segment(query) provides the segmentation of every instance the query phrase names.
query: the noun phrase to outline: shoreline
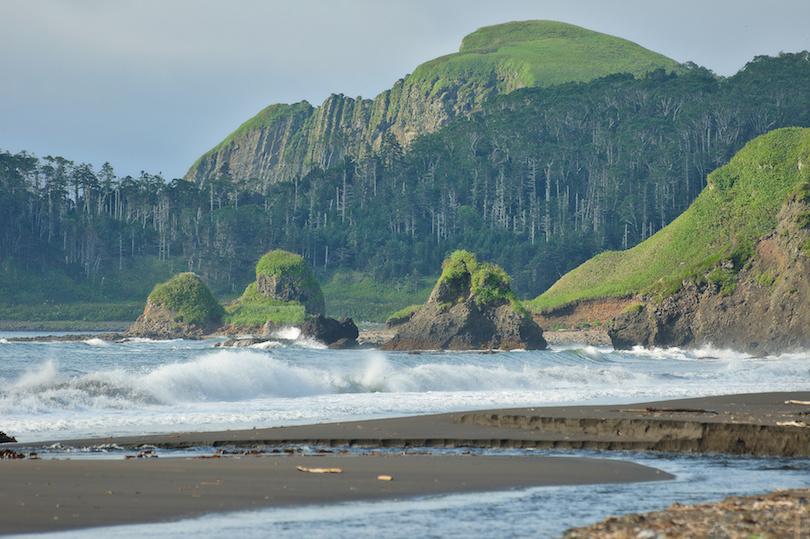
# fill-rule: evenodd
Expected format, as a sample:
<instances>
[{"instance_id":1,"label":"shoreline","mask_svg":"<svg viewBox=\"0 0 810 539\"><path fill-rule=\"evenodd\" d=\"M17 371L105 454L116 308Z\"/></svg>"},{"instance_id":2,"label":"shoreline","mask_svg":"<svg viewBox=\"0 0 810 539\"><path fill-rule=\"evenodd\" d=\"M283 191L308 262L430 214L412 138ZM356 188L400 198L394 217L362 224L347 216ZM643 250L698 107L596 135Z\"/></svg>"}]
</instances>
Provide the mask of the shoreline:
<instances>
[{"instance_id":1,"label":"shoreline","mask_svg":"<svg viewBox=\"0 0 810 539\"><path fill-rule=\"evenodd\" d=\"M446 447L583 449L720 453L810 457L810 392L733 395L622 405L545 407L467 412L238 431L202 432L60 441L61 446L90 447L110 443L128 449L209 447L243 449L197 458L178 457L90 460L29 459L0 460L0 472L9 487L0 497L4 533L66 530L106 525L157 522L194 517L202 514L264 507L329 504L357 500L392 499L451 493L491 491L533 486L612 483L669 479L668 473L619 460L577 457L462 455L434 455L404 451L396 455L323 453L310 456L280 452L256 454L248 449L305 445L325 447L396 448L404 449ZM50 446L52 442L0 444L0 450L29 451ZM309 473L296 468L339 468L342 473ZM391 482L377 476L391 476Z\"/></svg>"},{"instance_id":2,"label":"shoreline","mask_svg":"<svg viewBox=\"0 0 810 539\"><path fill-rule=\"evenodd\" d=\"M172 450L194 447L280 447L302 445L325 447L392 448L490 448L583 449L617 451L656 451L799 457L810 457L810 391L715 396L620 405L565 406L486 410L400 417L393 418L230 431L182 432L165 434L2 444L0 448L16 450L44 448L57 443L69 447L89 447L110 443L127 450L149 447Z\"/></svg>"},{"instance_id":3,"label":"shoreline","mask_svg":"<svg viewBox=\"0 0 810 539\"><path fill-rule=\"evenodd\" d=\"M94 527L179 520L214 513L273 507L332 504L355 501L387 500L453 493L497 491L523 487L619 483L667 480L673 476L656 469L623 461L574 457L442 455L326 455L306 456L282 454L196 458L162 458L94 461L44 460L0 461L0 472L8 488L0 496L3 534L45 532ZM341 470L337 473L314 473L306 470Z\"/></svg>"}]
</instances>

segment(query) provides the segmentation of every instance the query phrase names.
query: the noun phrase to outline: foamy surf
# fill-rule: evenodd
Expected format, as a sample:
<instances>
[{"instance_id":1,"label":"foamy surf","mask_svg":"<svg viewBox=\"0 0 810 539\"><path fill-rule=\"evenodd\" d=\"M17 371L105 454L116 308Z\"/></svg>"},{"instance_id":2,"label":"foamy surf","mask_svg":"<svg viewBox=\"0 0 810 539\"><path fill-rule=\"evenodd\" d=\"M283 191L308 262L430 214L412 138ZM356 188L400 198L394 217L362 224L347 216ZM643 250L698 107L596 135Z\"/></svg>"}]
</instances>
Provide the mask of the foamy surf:
<instances>
[{"instance_id":1,"label":"foamy surf","mask_svg":"<svg viewBox=\"0 0 810 539\"><path fill-rule=\"evenodd\" d=\"M144 341L78 346L74 343L53 343L48 347L8 345L0 348L0 415L3 419L2 430L21 439L38 440L59 438L272 426L477 409L567 404L626 403L703 395L809 389L810 354L794 354L760 359L722 350L662 350L616 351L605 347L556 348L552 350L487 354L453 352L412 354L371 351L336 351L302 346L299 339L275 348L213 349L213 341Z\"/></svg>"}]
</instances>

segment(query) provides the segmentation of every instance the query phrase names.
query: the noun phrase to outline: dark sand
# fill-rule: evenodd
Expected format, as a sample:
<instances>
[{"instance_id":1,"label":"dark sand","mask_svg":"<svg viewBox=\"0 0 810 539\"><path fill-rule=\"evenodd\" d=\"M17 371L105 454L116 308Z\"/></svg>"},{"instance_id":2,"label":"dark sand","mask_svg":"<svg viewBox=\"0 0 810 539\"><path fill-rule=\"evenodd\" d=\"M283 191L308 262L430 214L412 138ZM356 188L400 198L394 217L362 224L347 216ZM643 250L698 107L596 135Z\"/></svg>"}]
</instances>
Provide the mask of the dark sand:
<instances>
[{"instance_id":1,"label":"dark sand","mask_svg":"<svg viewBox=\"0 0 810 539\"><path fill-rule=\"evenodd\" d=\"M197 446L220 447L276 447L303 445L331 447L394 448L444 447L578 449L720 453L806 457L810 456L810 404L785 404L789 401L810 402L810 392L737 395L622 405L547 407L451 413L388 419L234 431L165 434L147 436L59 441L64 446L86 447L113 443L123 448L150 446L166 449L177 449ZM5 444L10 449L46 447L55 442L37 444Z\"/></svg>"},{"instance_id":2,"label":"dark sand","mask_svg":"<svg viewBox=\"0 0 810 539\"><path fill-rule=\"evenodd\" d=\"M351 500L410 497L441 493L499 490L527 486L643 481L669 478L660 471L620 461L576 458L418 455L385 456L333 455L321 456L251 456L193 459L164 457L126 460L24 460L0 461L0 473L5 487L0 495L0 533L38 531L177 519L206 513L272 506L332 503ZM785 401L810 402L810 392L739 395L626 405L559 407L496 410L278 428L63 441L64 446L89 447L112 443L124 448L251 447L282 447L300 444L334 447L414 447L553 448L711 452L765 455L810 456L810 405ZM313 474L296 470L296 466L343 469L342 474ZM28 452L54 443L28 444L2 444L2 448ZM378 481L377 475L392 475L393 481Z\"/></svg>"},{"instance_id":3,"label":"dark sand","mask_svg":"<svg viewBox=\"0 0 810 539\"><path fill-rule=\"evenodd\" d=\"M332 503L357 500L393 499L444 493L497 490L544 485L613 483L670 479L670 475L654 469L622 461L581 458L423 455L379 456L340 455L318 456L291 455L208 458L156 458L124 460L40 460L0 461L0 473L5 487L0 494L0 528L3 533L37 532L94 526L173 520L209 513L266 507ZM314 473L299 471L296 466L308 468L339 468L343 473ZM391 476L392 481L378 480L379 475Z\"/></svg>"}]
</instances>

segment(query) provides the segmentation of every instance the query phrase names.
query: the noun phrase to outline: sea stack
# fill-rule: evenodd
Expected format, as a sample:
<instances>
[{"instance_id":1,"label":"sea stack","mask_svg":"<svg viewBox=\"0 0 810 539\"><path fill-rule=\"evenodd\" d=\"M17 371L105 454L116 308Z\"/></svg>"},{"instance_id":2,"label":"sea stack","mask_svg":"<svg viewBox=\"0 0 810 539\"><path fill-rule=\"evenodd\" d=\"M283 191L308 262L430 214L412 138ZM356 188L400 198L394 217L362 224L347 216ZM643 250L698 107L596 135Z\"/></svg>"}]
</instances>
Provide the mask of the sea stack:
<instances>
[{"instance_id":1,"label":"sea stack","mask_svg":"<svg viewBox=\"0 0 810 539\"><path fill-rule=\"evenodd\" d=\"M219 328L224 309L216 300L208 287L199 276L191 272L177 274L167 282L156 285L148 297L144 311L124 335L128 337L139 337L160 339L189 338L199 338L213 333Z\"/></svg>"},{"instance_id":2,"label":"sea stack","mask_svg":"<svg viewBox=\"0 0 810 539\"><path fill-rule=\"evenodd\" d=\"M387 350L433 350L526 349L545 349L546 345L542 329L533 321L511 289L510 279L502 269L492 264L479 262L473 254L465 251L456 251L443 264L443 272L426 303L405 323L401 325L393 338L380 348Z\"/></svg>"}]
</instances>

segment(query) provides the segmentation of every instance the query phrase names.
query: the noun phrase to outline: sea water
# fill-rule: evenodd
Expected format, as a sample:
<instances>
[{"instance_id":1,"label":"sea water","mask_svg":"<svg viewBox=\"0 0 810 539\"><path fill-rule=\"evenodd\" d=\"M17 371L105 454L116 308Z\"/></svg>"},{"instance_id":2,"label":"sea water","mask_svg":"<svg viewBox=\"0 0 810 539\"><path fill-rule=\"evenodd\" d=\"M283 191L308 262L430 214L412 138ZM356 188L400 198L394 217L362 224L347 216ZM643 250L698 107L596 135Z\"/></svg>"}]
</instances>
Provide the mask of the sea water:
<instances>
[{"instance_id":1,"label":"sea water","mask_svg":"<svg viewBox=\"0 0 810 539\"><path fill-rule=\"evenodd\" d=\"M134 341L110 344L90 337L84 342L13 342L10 337L29 334L0 333L0 429L22 442L189 431L237 429L391 417L478 409L551 405L616 404L723 394L810 390L810 353L755 357L723 349L616 351L609 347L554 347L545 351L521 351L493 354L465 353L395 353L370 350L332 351L308 342L280 340L269 348L243 349L214 348L216 341ZM787 459L604 453L605 457L626 459L656 467L676 475L676 481L623 485L521 489L499 493L450 495L395 502L356 502L316 508L276 509L210 516L185 523L118 527L115 535L169 534L255 535L406 536L488 535L487 529L502 536L554 536L571 526L587 524L613 514L660 509L675 501L690 503L781 488L810 487L808 459ZM86 453L97 458L123 458L120 453L101 446ZM57 458L81 456L56 446L40 456Z\"/></svg>"}]
</instances>

